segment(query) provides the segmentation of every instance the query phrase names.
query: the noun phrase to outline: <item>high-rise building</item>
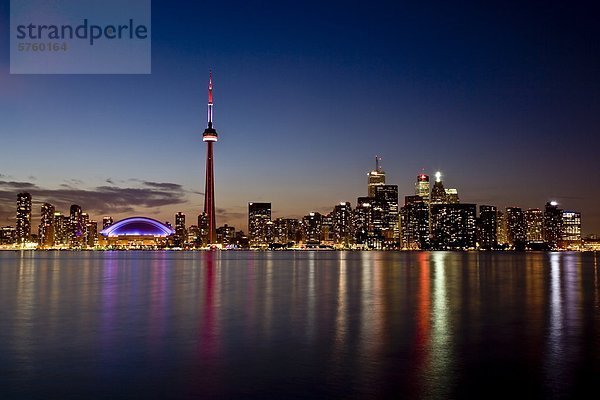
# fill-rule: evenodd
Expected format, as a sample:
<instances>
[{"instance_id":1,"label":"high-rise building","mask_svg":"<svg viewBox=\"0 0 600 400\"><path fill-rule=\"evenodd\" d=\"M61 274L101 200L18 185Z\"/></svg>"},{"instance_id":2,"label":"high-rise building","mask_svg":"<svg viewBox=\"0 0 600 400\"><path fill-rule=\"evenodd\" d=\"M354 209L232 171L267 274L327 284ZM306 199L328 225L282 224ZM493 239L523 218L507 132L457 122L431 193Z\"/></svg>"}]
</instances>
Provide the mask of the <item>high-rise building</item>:
<instances>
[{"instance_id":1,"label":"high-rise building","mask_svg":"<svg viewBox=\"0 0 600 400\"><path fill-rule=\"evenodd\" d=\"M446 192L443 183L441 179L441 172L437 171L435 175L435 182L433 187L431 191L431 204L442 204L446 203Z\"/></svg>"},{"instance_id":2,"label":"high-rise building","mask_svg":"<svg viewBox=\"0 0 600 400\"><path fill-rule=\"evenodd\" d=\"M309 214L303 217L302 224L304 236L304 241L307 246L321 244L322 234L322 227L323 217L320 213L316 212L310 212Z\"/></svg>"},{"instance_id":3,"label":"high-rise building","mask_svg":"<svg viewBox=\"0 0 600 400\"><path fill-rule=\"evenodd\" d=\"M90 234L90 218L88 213L82 212L81 215L81 220L82 232L81 239L80 241L82 246L84 247L88 246L89 242Z\"/></svg>"},{"instance_id":4,"label":"high-rise building","mask_svg":"<svg viewBox=\"0 0 600 400\"><path fill-rule=\"evenodd\" d=\"M248 219L249 243L251 247L267 247L269 243L268 237L269 235L267 222L271 222L271 203L264 203L250 202L248 205Z\"/></svg>"},{"instance_id":5,"label":"high-rise building","mask_svg":"<svg viewBox=\"0 0 600 400\"><path fill-rule=\"evenodd\" d=\"M375 196L376 204L382 208L382 212L380 233L383 237L386 244L385 247L398 247L400 243L399 211L398 198L398 185L382 185L377 187L376 186Z\"/></svg>"},{"instance_id":6,"label":"high-rise building","mask_svg":"<svg viewBox=\"0 0 600 400\"><path fill-rule=\"evenodd\" d=\"M104 216L103 218L103 222L102 224L103 228L102 228L103 230L109 227L113 224L113 218L109 216Z\"/></svg>"},{"instance_id":7,"label":"high-rise building","mask_svg":"<svg viewBox=\"0 0 600 400\"><path fill-rule=\"evenodd\" d=\"M235 227L229 226L226 223L225 225L217 228L217 243L221 244L224 247L231 245L234 241L236 232Z\"/></svg>"},{"instance_id":8,"label":"high-rise building","mask_svg":"<svg viewBox=\"0 0 600 400\"><path fill-rule=\"evenodd\" d=\"M415 185L415 195L420 197L424 202L428 204L430 200L430 187L429 176L425 174L421 174L417 176L417 181Z\"/></svg>"},{"instance_id":9,"label":"high-rise building","mask_svg":"<svg viewBox=\"0 0 600 400\"><path fill-rule=\"evenodd\" d=\"M203 134L203 141L207 143L206 173L205 184L205 191L204 214L206 214L207 222L208 226L207 231L207 238L208 244L212 244L216 243L216 216L215 209L214 186L213 144L218 141L218 136L217 132L213 127L213 95L212 72L211 72L209 77L208 92L208 125Z\"/></svg>"},{"instance_id":10,"label":"high-rise building","mask_svg":"<svg viewBox=\"0 0 600 400\"><path fill-rule=\"evenodd\" d=\"M557 248L560 240L561 235L562 219L562 210L558 208L558 202L553 201L546 203L544 214L543 231L543 236L544 240L550 248L555 249Z\"/></svg>"},{"instance_id":11,"label":"high-rise building","mask_svg":"<svg viewBox=\"0 0 600 400\"><path fill-rule=\"evenodd\" d=\"M502 211L498 210L497 215L497 240L499 245L504 246L508 245L508 237L507 220L506 216Z\"/></svg>"},{"instance_id":12,"label":"high-rise building","mask_svg":"<svg viewBox=\"0 0 600 400\"><path fill-rule=\"evenodd\" d=\"M54 222L55 207L48 203L44 203L41 207L41 219L39 228L38 232L39 238L39 242L40 246L46 248L54 246L55 239Z\"/></svg>"},{"instance_id":13,"label":"high-rise building","mask_svg":"<svg viewBox=\"0 0 600 400\"><path fill-rule=\"evenodd\" d=\"M539 209L535 209L531 208L525 211L526 237L526 241L529 243L538 243L543 242L543 212Z\"/></svg>"},{"instance_id":14,"label":"high-rise building","mask_svg":"<svg viewBox=\"0 0 600 400\"><path fill-rule=\"evenodd\" d=\"M82 246L84 229L82 225L82 208L78 205L74 204L70 206L69 227L69 245L72 247L78 247Z\"/></svg>"},{"instance_id":15,"label":"high-rise building","mask_svg":"<svg viewBox=\"0 0 600 400\"><path fill-rule=\"evenodd\" d=\"M426 249L430 248L430 216L429 205L422 196L405 196L405 204L401 209L401 226L402 248L411 250Z\"/></svg>"},{"instance_id":16,"label":"high-rise building","mask_svg":"<svg viewBox=\"0 0 600 400\"><path fill-rule=\"evenodd\" d=\"M17 195L17 203L16 226L16 239L19 244L23 244L29 241L31 236L31 221L32 201L31 194L24 192Z\"/></svg>"},{"instance_id":17,"label":"high-rise building","mask_svg":"<svg viewBox=\"0 0 600 400\"><path fill-rule=\"evenodd\" d=\"M357 204L354 210L353 214L354 236L354 240L357 245L367 246L369 235L373 233L373 207L375 200L373 197L359 197L357 200Z\"/></svg>"},{"instance_id":18,"label":"high-rise building","mask_svg":"<svg viewBox=\"0 0 600 400\"><path fill-rule=\"evenodd\" d=\"M521 208L517 207L507 207L506 210L507 236L509 245L516 249L524 249L526 242L526 229L525 216Z\"/></svg>"},{"instance_id":19,"label":"high-rise building","mask_svg":"<svg viewBox=\"0 0 600 400\"><path fill-rule=\"evenodd\" d=\"M447 188L449 189L445 189L446 201L449 204L459 204L460 202L458 192L458 190L454 188Z\"/></svg>"},{"instance_id":20,"label":"high-rise building","mask_svg":"<svg viewBox=\"0 0 600 400\"><path fill-rule=\"evenodd\" d=\"M179 247L183 247L185 245L187 237L186 226L186 221L185 216L182 212L178 212L175 216L175 245Z\"/></svg>"},{"instance_id":21,"label":"high-rise building","mask_svg":"<svg viewBox=\"0 0 600 400\"><path fill-rule=\"evenodd\" d=\"M205 246L209 244L208 236L208 217L206 213L201 213L198 217L198 225L199 235L198 244L201 246Z\"/></svg>"},{"instance_id":22,"label":"high-rise building","mask_svg":"<svg viewBox=\"0 0 600 400\"><path fill-rule=\"evenodd\" d=\"M92 221L87 222L86 227L87 225L86 234L86 242L88 247L93 247L97 246L98 242L98 222L94 220L90 220Z\"/></svg>"},{"instance_id":23,"label":"high-rise building","mask_svg":"<svg viewBox=\"0 0 600 400\"><path fill-rule=\"evenodd\" d=\"M474 249L476 246L476 204L435 204L431 206L431 224L432 248L440 250L457 250Z\"/></svg>"},{"instance_id":24,"label":"high-rise building","mask_svg":"<svg viewBox=\"0 0 600 400\"><path fill-rule=\"evenodd\" d=\"M478 239L479 247L486 250L495 249L497 246L497 209L495 206L481 205L479 208L480 212L478 230Z\"/></svg>"},{"instance_id":25,"label":"high-rise building","mask_svg":"<svg viewBox=\"0 0 600 400\"><path fill-rule=\"evenodd\" d=\"M300 226L300 222L298 219L288 218L278 218L274 221L273 230L273 242L281 245L287 244L296 243L302 240L302 234Z\"/></svg>"},{"instance_id":26,"label":"high-rise building","mask_svg":"<svg viewBox=\"0 0 600 400\"><path fill-rule=\"evenodd\" d=\"M385 173L382 169L380 164L381 158L378 156L376 156L376 169L368 173L368 197L375 197L375 188L381 185L385 185Z\"/></svg>"},{"instance_id":27,"label":"high-rise building","mask_svg":"<svg viewBox=\"0 0 600 400\"><path fill-rule=\"evenodd\" d=\"M353 214L350 202L341 202L335 206L332 214L333 226L334 243L346 247L350 247L353 242Z\"/></svg>"},{"instance_id":28,"label":"high-rise building","mask_svg":"<svg viewBox=\"0 0 600 400\"><path fill-rule=\"evenodd\" d=\"M560 248L578 248L581 244L582 237L581 234L581 216L580 212L570 211L562 211L562 218L561 229Z\"/></svg>"}]
</instances>

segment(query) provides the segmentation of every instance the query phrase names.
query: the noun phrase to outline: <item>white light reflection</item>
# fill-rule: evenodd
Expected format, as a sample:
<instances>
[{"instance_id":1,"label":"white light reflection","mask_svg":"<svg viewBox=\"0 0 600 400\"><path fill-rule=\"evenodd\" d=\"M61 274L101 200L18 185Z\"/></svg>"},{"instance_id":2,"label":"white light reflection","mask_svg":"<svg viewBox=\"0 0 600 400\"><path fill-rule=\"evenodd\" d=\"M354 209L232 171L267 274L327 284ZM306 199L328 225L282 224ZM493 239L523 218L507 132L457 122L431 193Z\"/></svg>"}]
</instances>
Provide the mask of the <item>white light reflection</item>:
<instances>
[{"instance_id":1,"label":"white light reflection","mask_svg":"<svg viewBox=\"0 0 600 400\"><path fill-rule=\"evenodd\" d=\"M430 394L435 398L447 398L448 393L443 393L450 388L447 382L452 376L451 370L452 364L452 334L450 325L449 304L447 292L446 272L447 268L445 261L447 253L443 252L433 252L432 256L434 277L433 282L433 299L430 360L429 377L433 383L430 388L434 392Z\"/></svg>"}]
</instances>

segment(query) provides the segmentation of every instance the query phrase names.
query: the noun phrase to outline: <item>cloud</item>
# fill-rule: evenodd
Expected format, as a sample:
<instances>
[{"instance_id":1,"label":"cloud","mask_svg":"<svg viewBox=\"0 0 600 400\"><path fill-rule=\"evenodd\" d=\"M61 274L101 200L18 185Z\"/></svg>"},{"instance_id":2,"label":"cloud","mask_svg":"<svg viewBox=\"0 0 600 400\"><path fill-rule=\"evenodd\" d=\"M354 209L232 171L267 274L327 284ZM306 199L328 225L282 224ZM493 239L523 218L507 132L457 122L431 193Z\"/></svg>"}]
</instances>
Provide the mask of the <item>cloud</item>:
<instances>
[{"instance_id":1,"label":"cloud","mask_svg":"<svg viewBox=\"0 0 600 400\"><path fill-rule=\"evenodd\" d=\"M6 181L0 181L0 218L6 219L10 215L15 213L16 198L17 192L25 190L31 194L35 202L48 202L56 206L57 210L68 211L71 204L78 204L87 212L94 214L110 214L131 213L142 208L146 208L148 212L154 212L156 208L187 203L186 192L182 186L176 183L160 182L143 182L134 187L101 186L87 189L72 185L77 180L69 180L71 184L65 183L54 189L43 188L37 185L28 182Z\"/></svg>"}]
</instances>

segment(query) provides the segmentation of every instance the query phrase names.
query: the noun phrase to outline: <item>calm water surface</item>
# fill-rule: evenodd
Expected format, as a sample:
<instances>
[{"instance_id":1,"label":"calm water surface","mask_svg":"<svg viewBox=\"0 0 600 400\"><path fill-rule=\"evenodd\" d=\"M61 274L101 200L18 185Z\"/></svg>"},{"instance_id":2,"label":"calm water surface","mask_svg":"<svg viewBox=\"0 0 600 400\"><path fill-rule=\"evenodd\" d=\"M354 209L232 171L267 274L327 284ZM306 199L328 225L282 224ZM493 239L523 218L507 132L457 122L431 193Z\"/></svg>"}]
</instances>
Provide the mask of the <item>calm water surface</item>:
<instances>
[{"instance_id":1,"label":"calm water surface","mask_svg":"<svg viewBox=\"0 0 600 400\"><path fill-rule=\"evenodd\" d=\"M241 398L464 398L519 397L540 398L582 398L587 389L597 394L600 375L600 255L572 253L459 253L321 252L0 252L0 399Z\"/></svg>"}]
</instances>

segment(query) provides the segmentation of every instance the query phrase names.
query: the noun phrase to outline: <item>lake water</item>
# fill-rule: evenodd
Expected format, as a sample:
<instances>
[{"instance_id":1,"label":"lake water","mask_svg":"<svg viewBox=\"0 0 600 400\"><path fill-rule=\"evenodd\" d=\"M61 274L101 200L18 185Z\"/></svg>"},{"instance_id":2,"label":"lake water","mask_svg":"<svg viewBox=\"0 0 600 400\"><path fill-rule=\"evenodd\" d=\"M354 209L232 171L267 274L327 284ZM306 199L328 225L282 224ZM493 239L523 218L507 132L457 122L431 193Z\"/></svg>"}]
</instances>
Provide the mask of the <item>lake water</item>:
<instances>
[{"instance_id":1,"label":"lake water","mask_svg":"<svg viewBox=\"0 0 600 400\"><path fill-rule=\"evenodd\" d=\"M497 397L558 398L583 397L587 389L597 394L600 375L600 255L571 253L337 252L0 252L0 399L263 398L283 399L296 398L486 398Z\"/></svg>"}]
</instances>

